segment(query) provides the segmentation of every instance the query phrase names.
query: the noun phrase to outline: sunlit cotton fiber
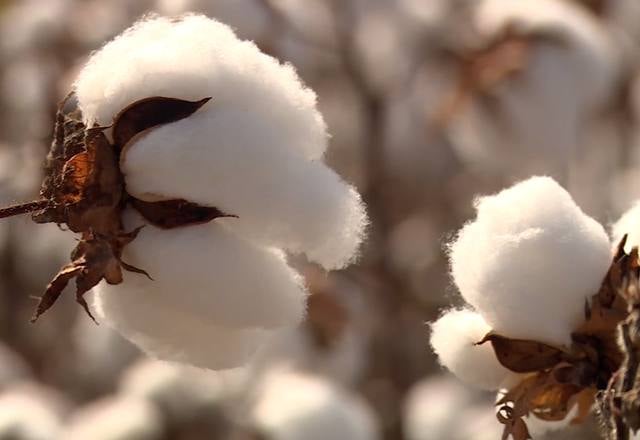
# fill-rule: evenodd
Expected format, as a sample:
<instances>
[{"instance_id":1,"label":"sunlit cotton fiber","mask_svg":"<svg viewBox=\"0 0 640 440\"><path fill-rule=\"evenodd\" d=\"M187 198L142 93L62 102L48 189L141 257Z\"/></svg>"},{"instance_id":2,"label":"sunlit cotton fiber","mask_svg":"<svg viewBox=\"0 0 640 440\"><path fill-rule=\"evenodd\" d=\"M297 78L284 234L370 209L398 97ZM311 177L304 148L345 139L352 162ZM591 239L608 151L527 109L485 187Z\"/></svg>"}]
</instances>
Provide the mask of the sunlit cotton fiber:
<instances>
[{"instance_id":1,"label":"sunlit cotton fiber","mask_svg":"<svg viewBox=\"0 0 640 440\"><path fill-rule=\"evenodd\" d=\"M303 85L294 68L260 52L254 43L239 40L228 26L200 15L188 15L178 18L146 17L92 55L73 86L86 124L108 126L125 107L141 99L160 96L189 100L213 98L195 113L183 119L144 131L125 146L119 159L128 194L145 201L180 199L221 210L233 217L219 218L207 224L184 226L167 230L150 225L129 210L124 217L126 231L145 225L137 238L124 249L122 260L147 272L154 280L127 271L122 285L98 285L94 305L98 316L154 357L213 369L232 368L247 362L273 333L299 324L305 313L307 292L302 277L288 266L285 252L304 255L328 269L342 268L355 260L368 221L359 193L322 162L328 139L326 125L316 106L316 93Z\"/></svg>"},{"instance_id":2,"label":"sunlit cotton fiber","mask_svg":"<svg viewBox=\"0 0 640 440\"><path fill-rule=\"evenodd\" d=\"M476 387L490 390L494 390L506 385L518 375L508 370L499 363L490 343L476 345L492 330L480 314L468 309L448 311L431 325L431 345L441 364L463 381Z\"/></svg>"},{"instance_id":3,"label":"sunlit cotton fiber","mask_svg":"<svg viewBox=\"0 0 640 440\"><path fill-rule=\"evenodd\" d=\"M450 247L450 261L453 278L462 295L484 318L492 329L501 334L514 338L533 339L552 344L561 345L570 343L570 334L584 318L584 306L586 299L596 293L611 262L609 238L600 224L582 212L567 192L550 177L533 177L495 195L481 198L476 202L477 218L463 227Z\"/></svg>"}]
</instances>

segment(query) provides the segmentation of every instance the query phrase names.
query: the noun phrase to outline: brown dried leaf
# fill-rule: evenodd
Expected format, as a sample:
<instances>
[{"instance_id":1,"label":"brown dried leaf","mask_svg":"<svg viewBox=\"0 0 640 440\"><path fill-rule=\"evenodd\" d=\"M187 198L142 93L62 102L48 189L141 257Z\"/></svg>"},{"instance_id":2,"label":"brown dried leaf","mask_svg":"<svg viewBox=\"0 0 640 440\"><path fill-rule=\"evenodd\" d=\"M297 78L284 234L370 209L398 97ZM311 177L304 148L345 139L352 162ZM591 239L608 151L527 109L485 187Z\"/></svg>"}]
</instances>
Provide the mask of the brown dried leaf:
<instances>
[{"instance_id":1,"label":"brown dried leaf","mask_svg":"<svg viewBox=\"0 0 640 440\"><path fill-rule=\"evenodd\" d=\"M45 169L46 174L41 191L42 201L8 208L0 213L6 216L38 210L32 217L38 223L54 222L67 225L70 230L82 234L82 238L72 253L72 263L64 267L47 288L36 309L32 321L34 321L52 306L70 280L76 278L76 300L93 319L83 296L103 279L109 284L118 284L123 281L122 269L151 277L144 271L121 261L123 248L136 237L140 229L128 233L123 231L121 215L128 202L138 209L153 225L170 228L205 222L227 215L212 207L203 207L185 200L172 200L152 203L139 201L126 194L119 159L120 148L140 132L159 125L189 117L211 98L194 102L162 97L154 97L135 102L123 110L114 120L113 133L116 145L111 144L104 133L105 127L85 128L73 93L60 104L57 115L54 138Z\"/></svg>"},{"instance_id":2,"label":"brown dried leaf","mask_svg":"<svg viewBox=\"0 0 640 440\"><path fill-rule=\"evenodd\" d=\"M208 97L197 101L190 101L173 98L156 96L144 99L135 102L124 109L114 118L113 132L114 146L119 150L126 145L129 140L137 134L149 128L177 121L186 118L194 113L212 98Z\"/></svg>"},{"instance_id":3,"label":"brown dried leaf","mask_svg":"<svg viewBox=\"0 0 640 440\"><path fill-rule=\"evenodd\" d=\"M488 342L492 344L494 351L499 362L505 367L517 373L528 373L548 369L569 358L569 354L555 347L535 341L509 338L493 333L489 333L477 344L479 345Z\"/></svg>"},{"instance_id":4,"label":"brown dried leaf","mask_svg":"<svg viewBox=\"0 0 640 440\"><path fill-rule=\"evenodd\" d=\"M206 223L217 218L224 217L236 217L232 215L226 214L214 207L207 207L195 204L182 199L170 200L154 202L147 202L131 197L130 203L148 222L160 228L169 229L192 224Z\"/></svg>"}]
</instances>

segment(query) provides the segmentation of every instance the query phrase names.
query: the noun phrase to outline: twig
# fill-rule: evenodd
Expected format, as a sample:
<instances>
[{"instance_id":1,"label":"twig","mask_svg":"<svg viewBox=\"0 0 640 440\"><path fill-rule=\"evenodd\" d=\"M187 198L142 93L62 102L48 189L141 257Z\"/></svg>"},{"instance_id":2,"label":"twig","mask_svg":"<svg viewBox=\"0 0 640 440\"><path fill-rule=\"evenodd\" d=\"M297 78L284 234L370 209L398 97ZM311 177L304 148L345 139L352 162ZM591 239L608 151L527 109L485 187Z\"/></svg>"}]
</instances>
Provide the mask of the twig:
<instances>
[{"instance_id":1,"label":"twig","mask_svg":"<svg viewBox=\"0 0 640 440\"><path fill-rule=\"evenodd\" d=\"M9 206L10 207L0 208L0 219L33 212L39 210L46 208L51 203L47 200L40 200L26 203Z\"/></svg>"}]
</instances>

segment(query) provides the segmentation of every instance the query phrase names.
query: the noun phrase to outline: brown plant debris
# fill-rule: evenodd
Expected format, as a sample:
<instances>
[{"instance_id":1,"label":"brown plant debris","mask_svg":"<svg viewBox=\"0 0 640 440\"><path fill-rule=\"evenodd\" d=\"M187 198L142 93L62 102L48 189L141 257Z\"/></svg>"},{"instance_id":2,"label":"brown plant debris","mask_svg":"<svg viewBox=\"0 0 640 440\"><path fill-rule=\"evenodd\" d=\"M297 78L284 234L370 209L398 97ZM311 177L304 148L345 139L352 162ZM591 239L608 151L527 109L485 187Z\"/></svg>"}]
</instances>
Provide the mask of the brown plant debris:
<instances>
[{"instance_id":1,"label":"brown plant debris","mask_svg":"<svg viewBox=\"0 0 640 440\"><path fill-rule=\"evenodd\" d=\"M503 439L526 440L531 438L524 419L531 416L548 421L564 420L572 410L577 409L572 423L580 423L586 419L595 403L606 440L628 440L630 430L640 430L640 384L638 374L640 367L640 261L637 247L628 253L624 251L626 235L620 243L611 265L599 289L585 306L585 321L572 333L572 345L567 348L558 348L536 341L513 339L490 332L478 344L491 343L498 361L509 370L522 374L521 382L505 392L497 402L497 418L504 426Z\"/></svg>"},{"instance_id":2,"label":"brown plant debris","mask_svg":"<svg viewBox=\"0 0 640 440\"><path fill-rule=\"evenodd\" d=\"M128 206L134 207L149 223L162 228L173 228L207 222L219 217L230 216L214 207L203 206L184 200L141 201L127 193L120 165L121 156L134 144L137 136L163 124L174 122L188 117L200 109L210 98L192 101L156 96L134 102L119 113L109 127L96 126L85 127L74 93L70 93L60 104L57 112L53 140L45 165L45 174L40 193L41 200L0 209L0 218L31 212L35 223L54 223L68 227L71 231L81 234L79 242L71 255L71 262L62 268L47 287L37 306L32 319L33 323L53 305L71 280L76 279L76 300L93 319L84 297L85 293L104 279L109 284L120 284L123 280L122 269L148 276L145 271L122 261L123 248L135 238L140 230L124 231L121 212ZM111 128L112 143L104 132Z\"/></svg>"}]
</instances>

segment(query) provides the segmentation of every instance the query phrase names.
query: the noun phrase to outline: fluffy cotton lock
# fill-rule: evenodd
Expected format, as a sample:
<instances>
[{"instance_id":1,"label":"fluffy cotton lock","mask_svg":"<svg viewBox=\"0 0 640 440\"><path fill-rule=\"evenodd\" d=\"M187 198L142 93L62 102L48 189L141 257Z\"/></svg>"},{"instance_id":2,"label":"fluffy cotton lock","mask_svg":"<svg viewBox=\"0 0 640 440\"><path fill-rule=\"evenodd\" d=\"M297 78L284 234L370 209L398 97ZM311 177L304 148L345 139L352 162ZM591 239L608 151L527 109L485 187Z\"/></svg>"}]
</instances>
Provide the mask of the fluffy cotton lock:
<instances>
[{"instance_id":1,"label":"fluffy cotton lock","mask_svg":"<svg viewBox=\"0 0 640 440\"><path fill-rule=\"evenodd\" d=\"M567 192L550 177L533 177L495 195L481 198L476 202L477 218L461 229L450 247L449 255L453 279L464 299L478 311L494 331L515 338L533 339L556 345L570 344L570 333L584 318L584 306L586 299L595 294L611 262L611 252L608 236L600 224L582 212Z\"/></svg>"},{"instance_id":2,"label":"fluffy cotton lock","mask_svg":"<svg viewBox=\"0 0 640 440\"><path fill-rule=\"evenodd\" d=\"M488 390L494 390L508 385L519 376L504 367L498 362L490 343L476 345L492 330L480 314L467 309L450 310L431 325L431 345L441 364L452 372L461 380L471 385Z\"/></svg>"},{"instance_id":3,"label":"fluffy cotton lock","mask_svg":"<svg viewBox=\"0 0 640 440\"><path fill-rule=\"evenodd\" d=\"M97 314L148 353L165 360L184 362L207 368L231 368L247 361L274 332L296 325L304 314L306 293L302 278L287 264L285 252L300 253L329 269L344 267L355 258L368 221L358 193L322 162L328 139L325 122L316 107L316 94L302 84L294 69L260 52L253 42L239 40L228 26L203 16L189 15L176 19L153 17L140 21L93 55L80 73L74 87L86 125L109 125L124 107L139 100L157 95L194 101L211 96L209 102L188 118L148 130L124 149L120 164L128 193L144 201L183 199L205 206L213 206L237 217L217 219L212 223L162 230L148 224L124 251L123 261L146 270L154 280L126 272L124 283L114 286L103 283L96 288L95 306ZM130 210L125 213L125 227L131 229L145 224L144 219Z\"/></svg>"},{"instance_id":4,"label":"fluffy cotton lock","mask_svg":"<svg viewBox=\"0 0 640 440\"><path fill-rule=\"evenodd\" d=\"M628 253L634 246L640 246L640 203L637 203L622 215L611 227L612 244L615 248L619 244L624 235L627 235L627 241L625 245L625 249Z\"/></svg>"}]
</instances>

